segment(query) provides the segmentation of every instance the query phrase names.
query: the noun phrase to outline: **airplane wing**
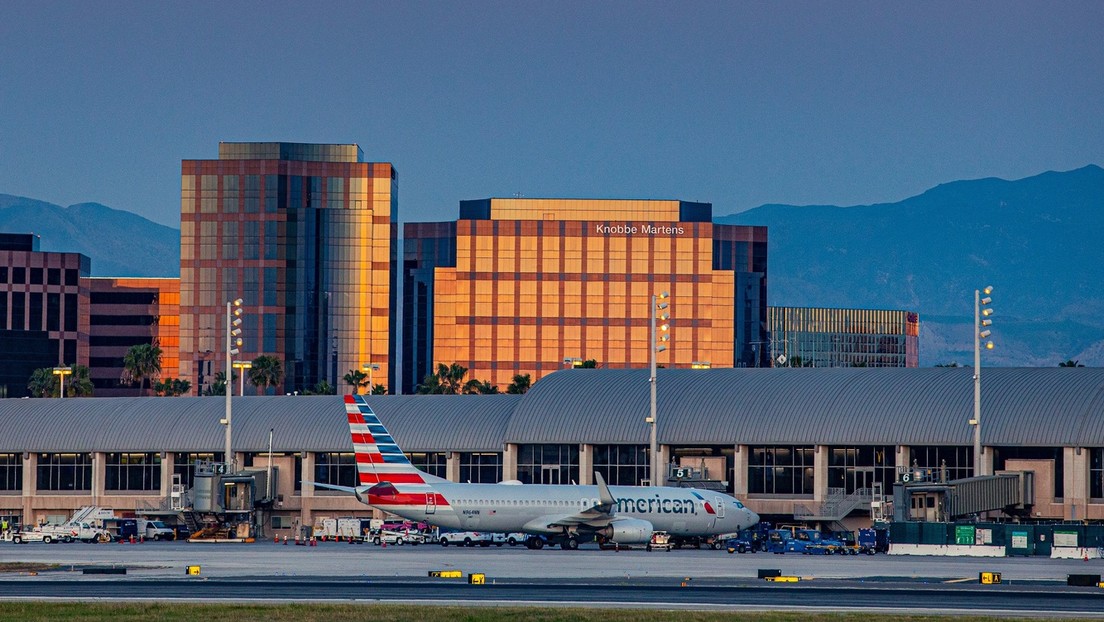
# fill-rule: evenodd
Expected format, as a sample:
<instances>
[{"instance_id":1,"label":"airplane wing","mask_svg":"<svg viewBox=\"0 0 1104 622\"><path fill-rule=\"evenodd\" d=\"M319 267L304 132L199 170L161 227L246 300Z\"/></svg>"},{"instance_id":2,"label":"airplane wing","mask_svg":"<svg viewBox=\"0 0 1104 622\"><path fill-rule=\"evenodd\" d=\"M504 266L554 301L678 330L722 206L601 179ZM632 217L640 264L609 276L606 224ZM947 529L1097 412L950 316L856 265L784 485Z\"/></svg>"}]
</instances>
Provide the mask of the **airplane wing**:
<instances>
[{"instance_id":1,"label":"airplane wing","mask_svg":"<svg viewBox=\"0 0 1104 622\"><path fill-rule=\"evenodd\" d=\"M305 480L301 480L303 484L309 484L315 487L320 488L336 490L346 492L352 494L356 494L357 490L355 487L350 487L316 482Z\"/></svg>"},{"instance_id":2,"label":"airplane wing","mask_svg":"<svg viewBox=\"0 0 1104 622\"><path fill-rule=\"evenodd\" d=\"M599 498L598 503L577 513L569 514L554 514L542 516L530 521L525 525L525 529L541 532L557 532L565 528L576 528L584 531L601 529L609 525L615 518L613 512L616 502L601 474L595 471L595 476L599 491Z\"/></svg>"}]
</instances>

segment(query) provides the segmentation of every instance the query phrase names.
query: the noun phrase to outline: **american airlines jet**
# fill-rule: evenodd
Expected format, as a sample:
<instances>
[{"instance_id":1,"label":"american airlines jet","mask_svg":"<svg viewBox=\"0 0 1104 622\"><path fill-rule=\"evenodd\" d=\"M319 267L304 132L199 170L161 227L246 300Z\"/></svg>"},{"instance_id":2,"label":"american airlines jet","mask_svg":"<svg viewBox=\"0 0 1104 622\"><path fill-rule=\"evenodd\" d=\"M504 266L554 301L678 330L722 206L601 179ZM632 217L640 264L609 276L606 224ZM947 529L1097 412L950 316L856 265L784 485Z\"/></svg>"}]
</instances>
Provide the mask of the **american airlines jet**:
<instances>
[{"instance_id":1,"label":"american airlines jet","mask_svg":"<svg viewBox=\"0 0 1104 622\"><path fill-rule=\"evenodd\" d=\"M359 486L353 487L315 483L319 487L352 493L363 503L412 521L425 522L446 529L504 532L523 532L531 536L526 543L531 548L540 548L546 540L572 551L579 543L594 539L601 543L631 544L649 542L654 531L665 531L676 538L685 540L736 531L758 524L759 516L730 495L692 488L664 487L608 486L600 474L595 472L596 485L540 485L505 482L497 484L456 483L416 470L361 395L349 395L344 398L357 465Z\"/></svg>"}]
</instances>

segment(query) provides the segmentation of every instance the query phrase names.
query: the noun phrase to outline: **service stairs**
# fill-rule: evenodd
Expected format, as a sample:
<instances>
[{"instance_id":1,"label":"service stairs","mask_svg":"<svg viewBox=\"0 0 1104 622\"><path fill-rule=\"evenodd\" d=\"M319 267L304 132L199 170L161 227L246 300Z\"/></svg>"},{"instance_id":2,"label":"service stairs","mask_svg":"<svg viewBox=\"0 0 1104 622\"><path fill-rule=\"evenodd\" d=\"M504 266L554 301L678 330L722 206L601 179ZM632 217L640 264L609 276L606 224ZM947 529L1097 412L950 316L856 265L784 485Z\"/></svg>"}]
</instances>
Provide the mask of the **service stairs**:
<instances>
[{"instance_id":1,"label":"service stairs","mask_svg":"<svg viewBox=\"0 0 1104 622\"><path fill-rule=\"evenodd\" d=\"M812 507L802 504L794 504L794 519L803 521L839 522L855 510L864 506L869 509L874 493L873 488L860 488L849 494L842 488L829 488L828 494L823 502Z\"/></svg>"},{"instance_id":2,"label":"service stairs","mask_svg":"<svg viewBox=\"0 0 1104 622\"><path fill-rule=\"evenodd\" d=\"M198 533L202 525L201 524L197 513L191 510L182 510L181 515L185 523L193 534Z\"/></svg>"}]
</instances>

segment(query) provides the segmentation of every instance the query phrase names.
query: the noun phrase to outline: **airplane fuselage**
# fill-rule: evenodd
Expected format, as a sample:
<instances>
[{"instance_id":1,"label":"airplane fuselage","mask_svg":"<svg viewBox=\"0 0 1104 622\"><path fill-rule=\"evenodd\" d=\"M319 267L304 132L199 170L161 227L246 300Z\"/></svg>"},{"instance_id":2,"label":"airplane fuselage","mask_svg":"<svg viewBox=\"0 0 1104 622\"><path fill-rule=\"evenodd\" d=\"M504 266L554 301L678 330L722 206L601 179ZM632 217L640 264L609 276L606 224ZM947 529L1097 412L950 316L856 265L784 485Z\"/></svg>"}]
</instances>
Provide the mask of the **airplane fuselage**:
<instances>
[{"instance_id":1,"label":"airplane fuselage","mask_svg":"<svg viewBox=\"0 0 1104 622\"><path fill-rule=\"evenodd\" d=\"M546 519L583 512L599 503L599 488L592 485L472 484L450 483L433 483L433 491L425 494L408 492L395 495L367 495L370 505L410 520L422 521L447 529L511 532L520 531L555 533L557 528L534 529L534 524ZM704 536L737 531L755 524L759 518L733 497L717 492L687 488L609 486L610 491L617 502L612 512L618 517L642 519L651 523L655 530L682 536Z\"/></svg>"}]
</instances>

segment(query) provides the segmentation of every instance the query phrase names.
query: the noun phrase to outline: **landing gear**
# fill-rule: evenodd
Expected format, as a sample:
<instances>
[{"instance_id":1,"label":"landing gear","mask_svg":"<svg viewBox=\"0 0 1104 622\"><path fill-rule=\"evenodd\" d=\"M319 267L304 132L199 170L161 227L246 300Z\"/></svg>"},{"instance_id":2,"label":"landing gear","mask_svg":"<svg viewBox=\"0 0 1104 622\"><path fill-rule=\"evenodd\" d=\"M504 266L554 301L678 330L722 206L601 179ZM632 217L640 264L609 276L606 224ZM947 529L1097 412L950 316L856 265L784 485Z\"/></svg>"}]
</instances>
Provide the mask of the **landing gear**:
<instances>
[{"instance_id":1,"label":"landing gear","mask_svg":"<svg viewBox=\"0 0 1104 622\"><path fill-rule=\"evenodd\" d=\"M528 549L535 550L541 550L544 546L544 539L537 536L531 536L526 540L525 544Z\"/></svg>"},{"instance_id":2,"label":"landing gear","mask_svg":"<svg viewBox=\"0 0 1104 622\"><path fill-rule=\"evenodd\" d=\"M577 550L579 544L577 538L570 536L562 541L561 546L562 550Z\"/></svg>"}]
</instances>

